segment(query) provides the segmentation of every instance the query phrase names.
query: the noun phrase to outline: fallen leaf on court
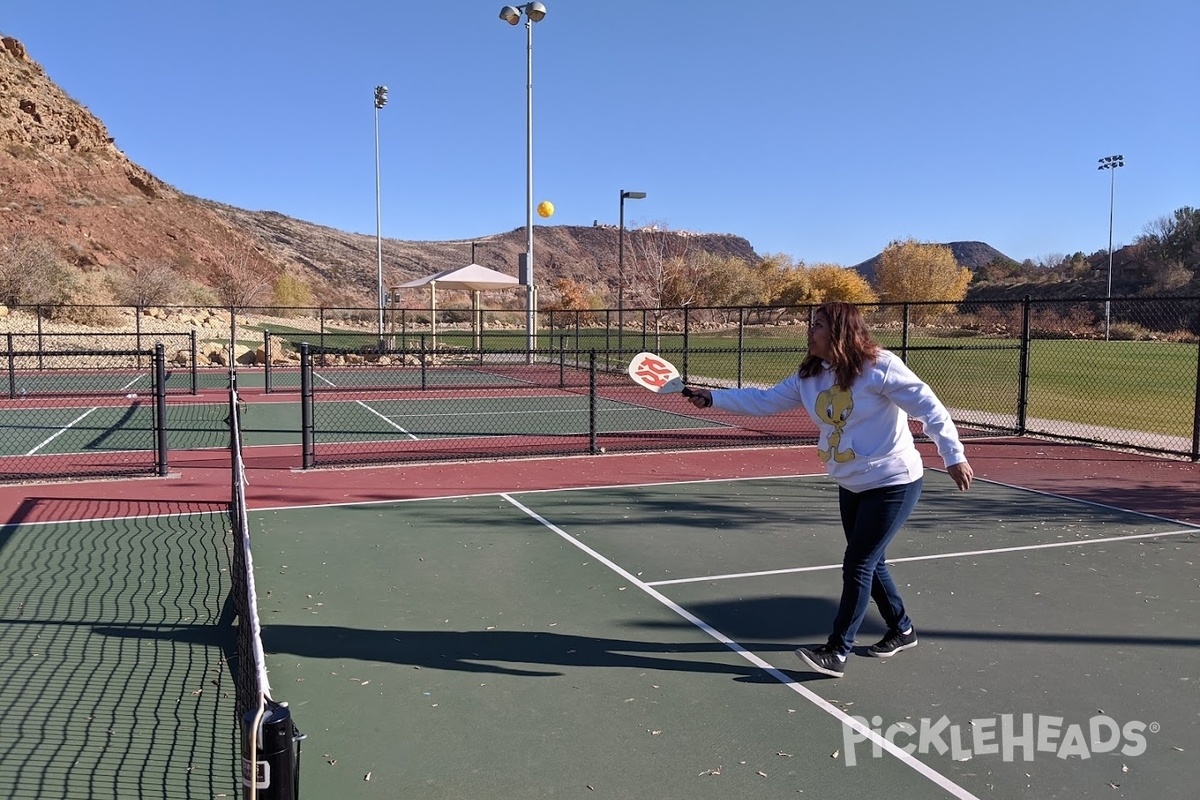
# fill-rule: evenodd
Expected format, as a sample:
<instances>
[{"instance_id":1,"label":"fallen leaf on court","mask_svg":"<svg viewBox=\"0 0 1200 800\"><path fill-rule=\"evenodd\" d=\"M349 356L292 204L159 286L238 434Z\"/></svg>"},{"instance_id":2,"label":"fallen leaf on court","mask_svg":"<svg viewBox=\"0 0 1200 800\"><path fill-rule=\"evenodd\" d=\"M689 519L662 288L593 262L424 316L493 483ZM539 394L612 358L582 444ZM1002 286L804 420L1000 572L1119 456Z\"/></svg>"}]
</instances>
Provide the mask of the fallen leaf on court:
<instances>
[{"instance_id":1,"label":"fallen leaf on court","mask_svg":"<svg viewBox=\"0 0 1200 800\"><path fill-rule=\"evenodd\" d=\"M760 770L756 772L758 773L757 774L762 777L767 777L766 773Z\"/></svg>"},{"instance_id":2,"label":"fallen leaf on court","mask_svg":"<svg viewBox=\"0 0 1200 800\"><path fill-rule=\"evenodd\" d=\"M663 730L649 730L650 734L656 736L661 734Z\"/></svg>"},{"instance_id":3,"label":"fallen leaf on court","mask_svg":"<svg viewBox=\"0 0 1200 800\"><path fill-rule=\"evenodd\" d=\"M1120 770L1124 773L1128 773L1130 771L1129 770L1128 766L1123 764Z\"/></svg>"},{"instance_id":4,"label":"fallen leaf on court","mask_svg":"<svg viewBox=\"0 0 1200 800\"><path fill-rule=\"evenodd\" d=\"M592 785L588 784L587 786L586 784L587 789L594 791L594 787Z\"/></svg>"},{"instance_id":5,"label":"fallen leaf on court","mask_svg":"<svg viewBox=\"0 0 1200 800\"><path fill-rule=\"evenodd\" d=\"M368 772L364 777L365 782L366 781L370 781L372 776L372 772Z\"/></svg>"},{"instance_id":6,"label":"fallen leaf on court","mask_svg":"<svg viewBox=\"0 0 1200 800\"><path fill-rule=\"evenodd\" d=\"M1107 785L1111 788L1116 789L1120 787L1120 784L1117 784L1110 781Z\"/></svg>"},{"instance_id":7,"label":"fallen leaf on court","mask_svg":"<svg viewBox=\"0 0 1200 800\"><path fill-rule=\"evenodd\" d=\"M792 754L787 753L783 751L778 751L776 756L787 757L793 757Z\"/></svg>"},{"instance_id":8,"label":"fallen leaf on court","mask_svg":"<svg viewBox=\"0 0 1200 800\"><path fill-rule=\"evenodd\" d=\"M831 758L837 759L839 757L840 753L840 749L835 751L831 754Z\"/></svg>"},{"instance_id":9,"label":"fallen leaf on court","mask_svg":"<svg viewBox=\"0 0 1200 800\"><path fill-rule=\"evenodd\" d=\"M702 776L708 775L711 776L717 776L721 775L722 766L704 771L698 774Z\"/></svg>"}]
</instances>

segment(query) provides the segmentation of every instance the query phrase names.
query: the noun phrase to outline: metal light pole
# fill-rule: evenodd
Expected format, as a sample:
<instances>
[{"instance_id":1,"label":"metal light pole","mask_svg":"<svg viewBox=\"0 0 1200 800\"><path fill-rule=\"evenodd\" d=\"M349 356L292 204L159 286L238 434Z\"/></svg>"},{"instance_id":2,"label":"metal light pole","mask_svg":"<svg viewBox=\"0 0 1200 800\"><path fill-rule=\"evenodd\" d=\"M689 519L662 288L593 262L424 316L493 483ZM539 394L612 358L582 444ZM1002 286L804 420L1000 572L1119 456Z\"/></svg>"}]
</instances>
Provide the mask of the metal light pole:
<instances>
[{"instance_id":1,"label":"metal light pole","mask_svg":"<svg viewBox=\"0 0 1200 800\"><path fill-rule=\"evenodd\" d=\"M384 348L384 307L382 253L381 224L379 139L379 110L386 106L388 90L386 86L381 85L374 87L375 128L375 162L377 250L377 289L378 311L378 333L380 349Z\"/></svg>"},{"instance_id":2,"label":"metal light pole","mask_svg":"<svg viewBox=\"0 0 1200 800\"><path fill-rule=\"evenodd\" d=\"M505 5L500 11L499 17L513 26L517 25L523 14L526 20L525 26L527 34L527 75L526 98L527 113L526 126L526 158L527 162L526 189L526 249L521 270L527 287L526 315L528 360L532 361L536 343L536 292L534 278L533 218L534 212L533 185L533 118L532 107L533 97L532 64L533 46L532 31L533 23L541 21L547 13L546 8L541 2L532 2L516 7Z\"/></svg>"},{"instance_id":3,"label":"metal light pole","mask_svg":"<svg viewBox=\"0 0 1200 800\"><path fill-rule=\"evenodd\" d=\"M624 325L623 321L624 307L623 293L624 287L623 252L624 226L624 203L626 199L643 199L647 196L645 192L620 190L619 230L618 267L618 350L623 349L623 341Z\"/></svg>"},{"instance_id":4,"label":"metal light pole","mask_svg":"<svg viewBox=\"0 0 1200 800\"><path fill-rule=\"evenodd\" d=\"M1105 340L1110 341L1111 296L1112 291L1113 249L1113 213L1115 201L1115 169L1125 166L1122 154L1100 158L1098 170L1110 170L1110 207L1107 284L1105 308Z\"/></svg>"}]
</instances>

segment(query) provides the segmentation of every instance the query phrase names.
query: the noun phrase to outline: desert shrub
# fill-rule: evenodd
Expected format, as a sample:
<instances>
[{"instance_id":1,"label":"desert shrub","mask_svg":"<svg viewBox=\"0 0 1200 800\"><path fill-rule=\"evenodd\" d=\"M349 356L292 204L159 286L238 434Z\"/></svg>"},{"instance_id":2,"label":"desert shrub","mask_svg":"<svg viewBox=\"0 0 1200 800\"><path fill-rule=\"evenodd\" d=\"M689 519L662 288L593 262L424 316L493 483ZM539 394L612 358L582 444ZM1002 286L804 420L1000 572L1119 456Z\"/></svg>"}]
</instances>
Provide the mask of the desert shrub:
<instances>
[{"instance_id":1,"label":"desert shrub","mask_svg":"<svg viewBox=\"0 0 1200 800\"><path fill-rule=\"evenodd\" d=\"M288 309L312 307L315 301L311 288L301 279L285 273L276 281L273 292L273 305L278 309ZM292 312L280 311L281 316L294 316Z\"/></svg>"}]
</instances>

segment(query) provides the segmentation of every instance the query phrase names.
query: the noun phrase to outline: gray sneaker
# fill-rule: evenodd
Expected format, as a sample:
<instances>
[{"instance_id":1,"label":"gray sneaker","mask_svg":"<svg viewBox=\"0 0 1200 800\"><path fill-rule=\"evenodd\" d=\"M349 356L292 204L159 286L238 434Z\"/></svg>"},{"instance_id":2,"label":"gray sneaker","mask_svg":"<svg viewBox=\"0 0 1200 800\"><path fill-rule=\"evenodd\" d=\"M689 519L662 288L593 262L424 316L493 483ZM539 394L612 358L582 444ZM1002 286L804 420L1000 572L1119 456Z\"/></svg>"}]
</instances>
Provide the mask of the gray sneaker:
<instances>
[{"instance_id":1,"label":"gray sneaker","mask_svg":"<svg viewBox=\"0 0 1200 800\"><path fill-rule=\"evenodd\" d=\"M889 631L882 640L867 648L867 653L871 656L883 658L890 657L901 651L915 647L919 643L914 629L907 634L896 631Z\"/></svg>"}]
</instances>

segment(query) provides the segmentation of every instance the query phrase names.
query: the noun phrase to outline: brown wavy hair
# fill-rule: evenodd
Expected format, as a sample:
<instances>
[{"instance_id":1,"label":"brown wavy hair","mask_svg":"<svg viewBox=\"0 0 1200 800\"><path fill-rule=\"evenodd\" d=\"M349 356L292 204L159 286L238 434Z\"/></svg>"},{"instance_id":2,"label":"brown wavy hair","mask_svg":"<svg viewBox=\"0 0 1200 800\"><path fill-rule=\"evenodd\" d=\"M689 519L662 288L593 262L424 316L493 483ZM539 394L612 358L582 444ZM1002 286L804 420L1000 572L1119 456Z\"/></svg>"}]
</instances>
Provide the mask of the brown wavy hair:
<instances>
[{"instance_id":1,"label":"brown wavy hair","mask_svg":"<svg viewBox=\"0 0 1200 800\"><path fill-rule=\"evenodd\" d=\"M819 305L813 316L823 316L828 324L830 343L829 363L836 376L836 384L845 389L849 389L856 378L862 374L865 365L877 357L882 347L873 340L861 313L855 305L843 302L832 302ZM819 374L825 369L821 357L809 354L801 363L798 372L800 378L807 378Z\"/></svg>"}]
</instances>

